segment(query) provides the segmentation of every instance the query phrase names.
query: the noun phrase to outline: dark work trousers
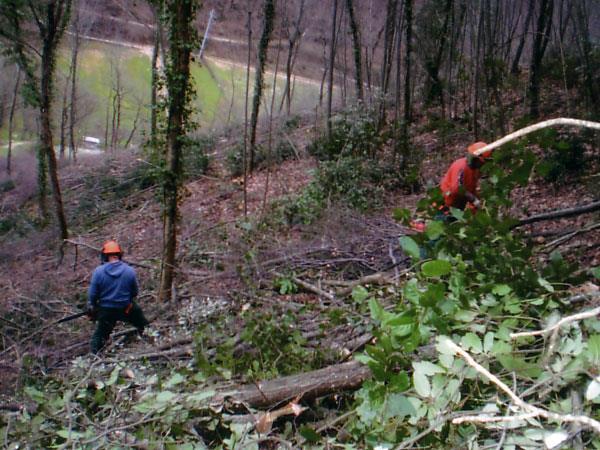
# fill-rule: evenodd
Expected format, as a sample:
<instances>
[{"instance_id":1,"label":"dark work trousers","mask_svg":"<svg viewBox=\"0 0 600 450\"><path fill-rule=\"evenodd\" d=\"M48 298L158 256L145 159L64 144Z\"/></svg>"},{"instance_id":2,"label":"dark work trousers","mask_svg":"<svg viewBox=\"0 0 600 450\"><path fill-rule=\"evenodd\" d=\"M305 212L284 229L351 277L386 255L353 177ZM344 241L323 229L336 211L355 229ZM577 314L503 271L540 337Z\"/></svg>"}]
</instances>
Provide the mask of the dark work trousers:
<instances>
[{"instance_id":1,"label":"dark work trousers","mask_svg":"<svg viewBox=\"0 0 600 450\"><path fill-rule=\"evenodd\" d=\"M91 339L91 350L95 355L104 346L114 328L117 321L127 322L137 328L140 335L149 323L145 317L140 307L134 301L128 313L125 313L126 308L117 308L99 307L98 309L96 329Z\"/></svg>"}]
</instances>

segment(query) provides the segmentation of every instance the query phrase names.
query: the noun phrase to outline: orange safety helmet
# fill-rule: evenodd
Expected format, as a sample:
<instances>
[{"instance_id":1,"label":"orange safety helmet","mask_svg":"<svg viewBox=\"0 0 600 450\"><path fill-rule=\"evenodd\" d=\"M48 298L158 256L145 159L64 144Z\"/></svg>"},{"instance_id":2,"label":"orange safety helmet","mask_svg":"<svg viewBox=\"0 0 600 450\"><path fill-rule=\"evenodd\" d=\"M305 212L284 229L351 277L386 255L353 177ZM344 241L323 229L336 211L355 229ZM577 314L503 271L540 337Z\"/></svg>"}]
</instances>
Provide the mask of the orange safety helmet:
<instances>
[{"instance_id":1,"label":"orange safety helmet","mask_svg":"<svg viewBox=\"0 0 600 450\"><path fill-rule=\"evenodd\" d=\"M111 254L117 254L121 255L122 251L119 245L116 241L112 240L108 240L110 241L105 242L102 248L102 254L106 255Z\"/></svg>"},{"instance_id":2,"label":"orange safety helmet","mask_svg":"<svg viewBox=\"0 0 600 450\"><path fill-rule=\"evenodd\" d=\"M475 152L489 144L484 142L480 141L469 145L467 149L469 154L479 158L483 160L490 158L492 154L492 150L490 150L486 151L481 154L477 155Z\"/></svg>"}]
</instances>

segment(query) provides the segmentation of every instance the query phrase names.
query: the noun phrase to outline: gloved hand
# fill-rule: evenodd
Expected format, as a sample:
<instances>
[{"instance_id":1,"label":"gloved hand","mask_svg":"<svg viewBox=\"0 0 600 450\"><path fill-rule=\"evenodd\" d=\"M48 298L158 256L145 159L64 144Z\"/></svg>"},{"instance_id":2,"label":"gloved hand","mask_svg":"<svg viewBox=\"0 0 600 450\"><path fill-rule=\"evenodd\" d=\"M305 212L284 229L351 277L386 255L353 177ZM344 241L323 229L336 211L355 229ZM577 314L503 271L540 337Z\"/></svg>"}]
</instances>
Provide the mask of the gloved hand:
<instances>
[{"instance_id":1,"label":"gloved hand","mask_svg":"<svg viewBox=\"0 0 600 450\"><path fill-rule=\"evenodd\" d=\"M475 208L479 208L481 204L481 201L479 199L475 199L472 203Z\"/></svg>"},{"instance_id":2,"label":"gloved hand","mask_svg":"<svg viewBox=\"0 0 600 450\"><path fill-rule=\"evenodd\" d=\"M98 313L98 309L96 306L90 305L88 303L86 313L89 320L92 321L96 321L97 319Z\"/></svg>"}]
</instances>

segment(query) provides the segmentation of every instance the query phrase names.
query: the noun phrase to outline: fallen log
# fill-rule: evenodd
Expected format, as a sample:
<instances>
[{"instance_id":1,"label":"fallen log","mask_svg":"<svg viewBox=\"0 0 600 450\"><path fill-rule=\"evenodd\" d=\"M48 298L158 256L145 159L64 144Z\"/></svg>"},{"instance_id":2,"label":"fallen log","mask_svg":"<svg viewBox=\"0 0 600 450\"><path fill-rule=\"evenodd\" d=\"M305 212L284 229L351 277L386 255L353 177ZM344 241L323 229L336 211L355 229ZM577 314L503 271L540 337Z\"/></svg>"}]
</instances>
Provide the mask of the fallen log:
<instances>
[{"instance_id":1,"label":"fallen log","mask_svg":"<svg viewBox=\"0 0 600 450\"><path fill-rule=\"evenodd\" d=\"M241 404L256 408L268 408L300 396L302 400L308 400L325 395L359 388L371 375L370 369L357 361L351 361L345 363L327 367L319 370L241 386L236 389L218 393L211 400L211 405L221 405L226 403Z\"/></svg>"},{"instance_id":2,"label":"fallen log","mask_svg":"<svg viewBox=\"0 0 600 450\"><path fill-rule=\"evenodd\" d=\"M569 217L600 210L600 200L586 205L560 210L553 211L520 219L519 222L512 226L512 228L516 228L525 225L541 221Z\"/></svg>"}]
</instances>

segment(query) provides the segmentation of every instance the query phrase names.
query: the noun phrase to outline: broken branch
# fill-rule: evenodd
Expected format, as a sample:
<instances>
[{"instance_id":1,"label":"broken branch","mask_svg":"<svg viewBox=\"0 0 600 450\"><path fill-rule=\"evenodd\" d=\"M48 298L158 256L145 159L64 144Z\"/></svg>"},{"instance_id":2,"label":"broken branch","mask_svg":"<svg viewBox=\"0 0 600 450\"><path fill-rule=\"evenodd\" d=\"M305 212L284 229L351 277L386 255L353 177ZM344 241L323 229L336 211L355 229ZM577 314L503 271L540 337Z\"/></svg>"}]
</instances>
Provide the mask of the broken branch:
<instances>
[{"instance_id":1,"label":"broken branch","mask_svg":"<svg viewBox=\"0 0 600 450\"><path fill-rule=\"evenodd\" d=\"M522 409L528 417L543 417L550 420L573 423L585 426L592 429L596 433L600 434L600 422L587 416L582 415L562 414L555 413L535 406L527 403L518 396L504 383L494 375L474 360L469 353L456 344L450 338L445 338L445 344L449 347L457 354L463 358L467 363L488 380L494 384L502 391L508 395L516 406ZM482 418L489 419L491 416L483 414L479 416L466 416L453 419L453 424L459 424L468 421L477 421ZM503 417L497 419L506 420Z\"/></svg>"}]
</instances>

